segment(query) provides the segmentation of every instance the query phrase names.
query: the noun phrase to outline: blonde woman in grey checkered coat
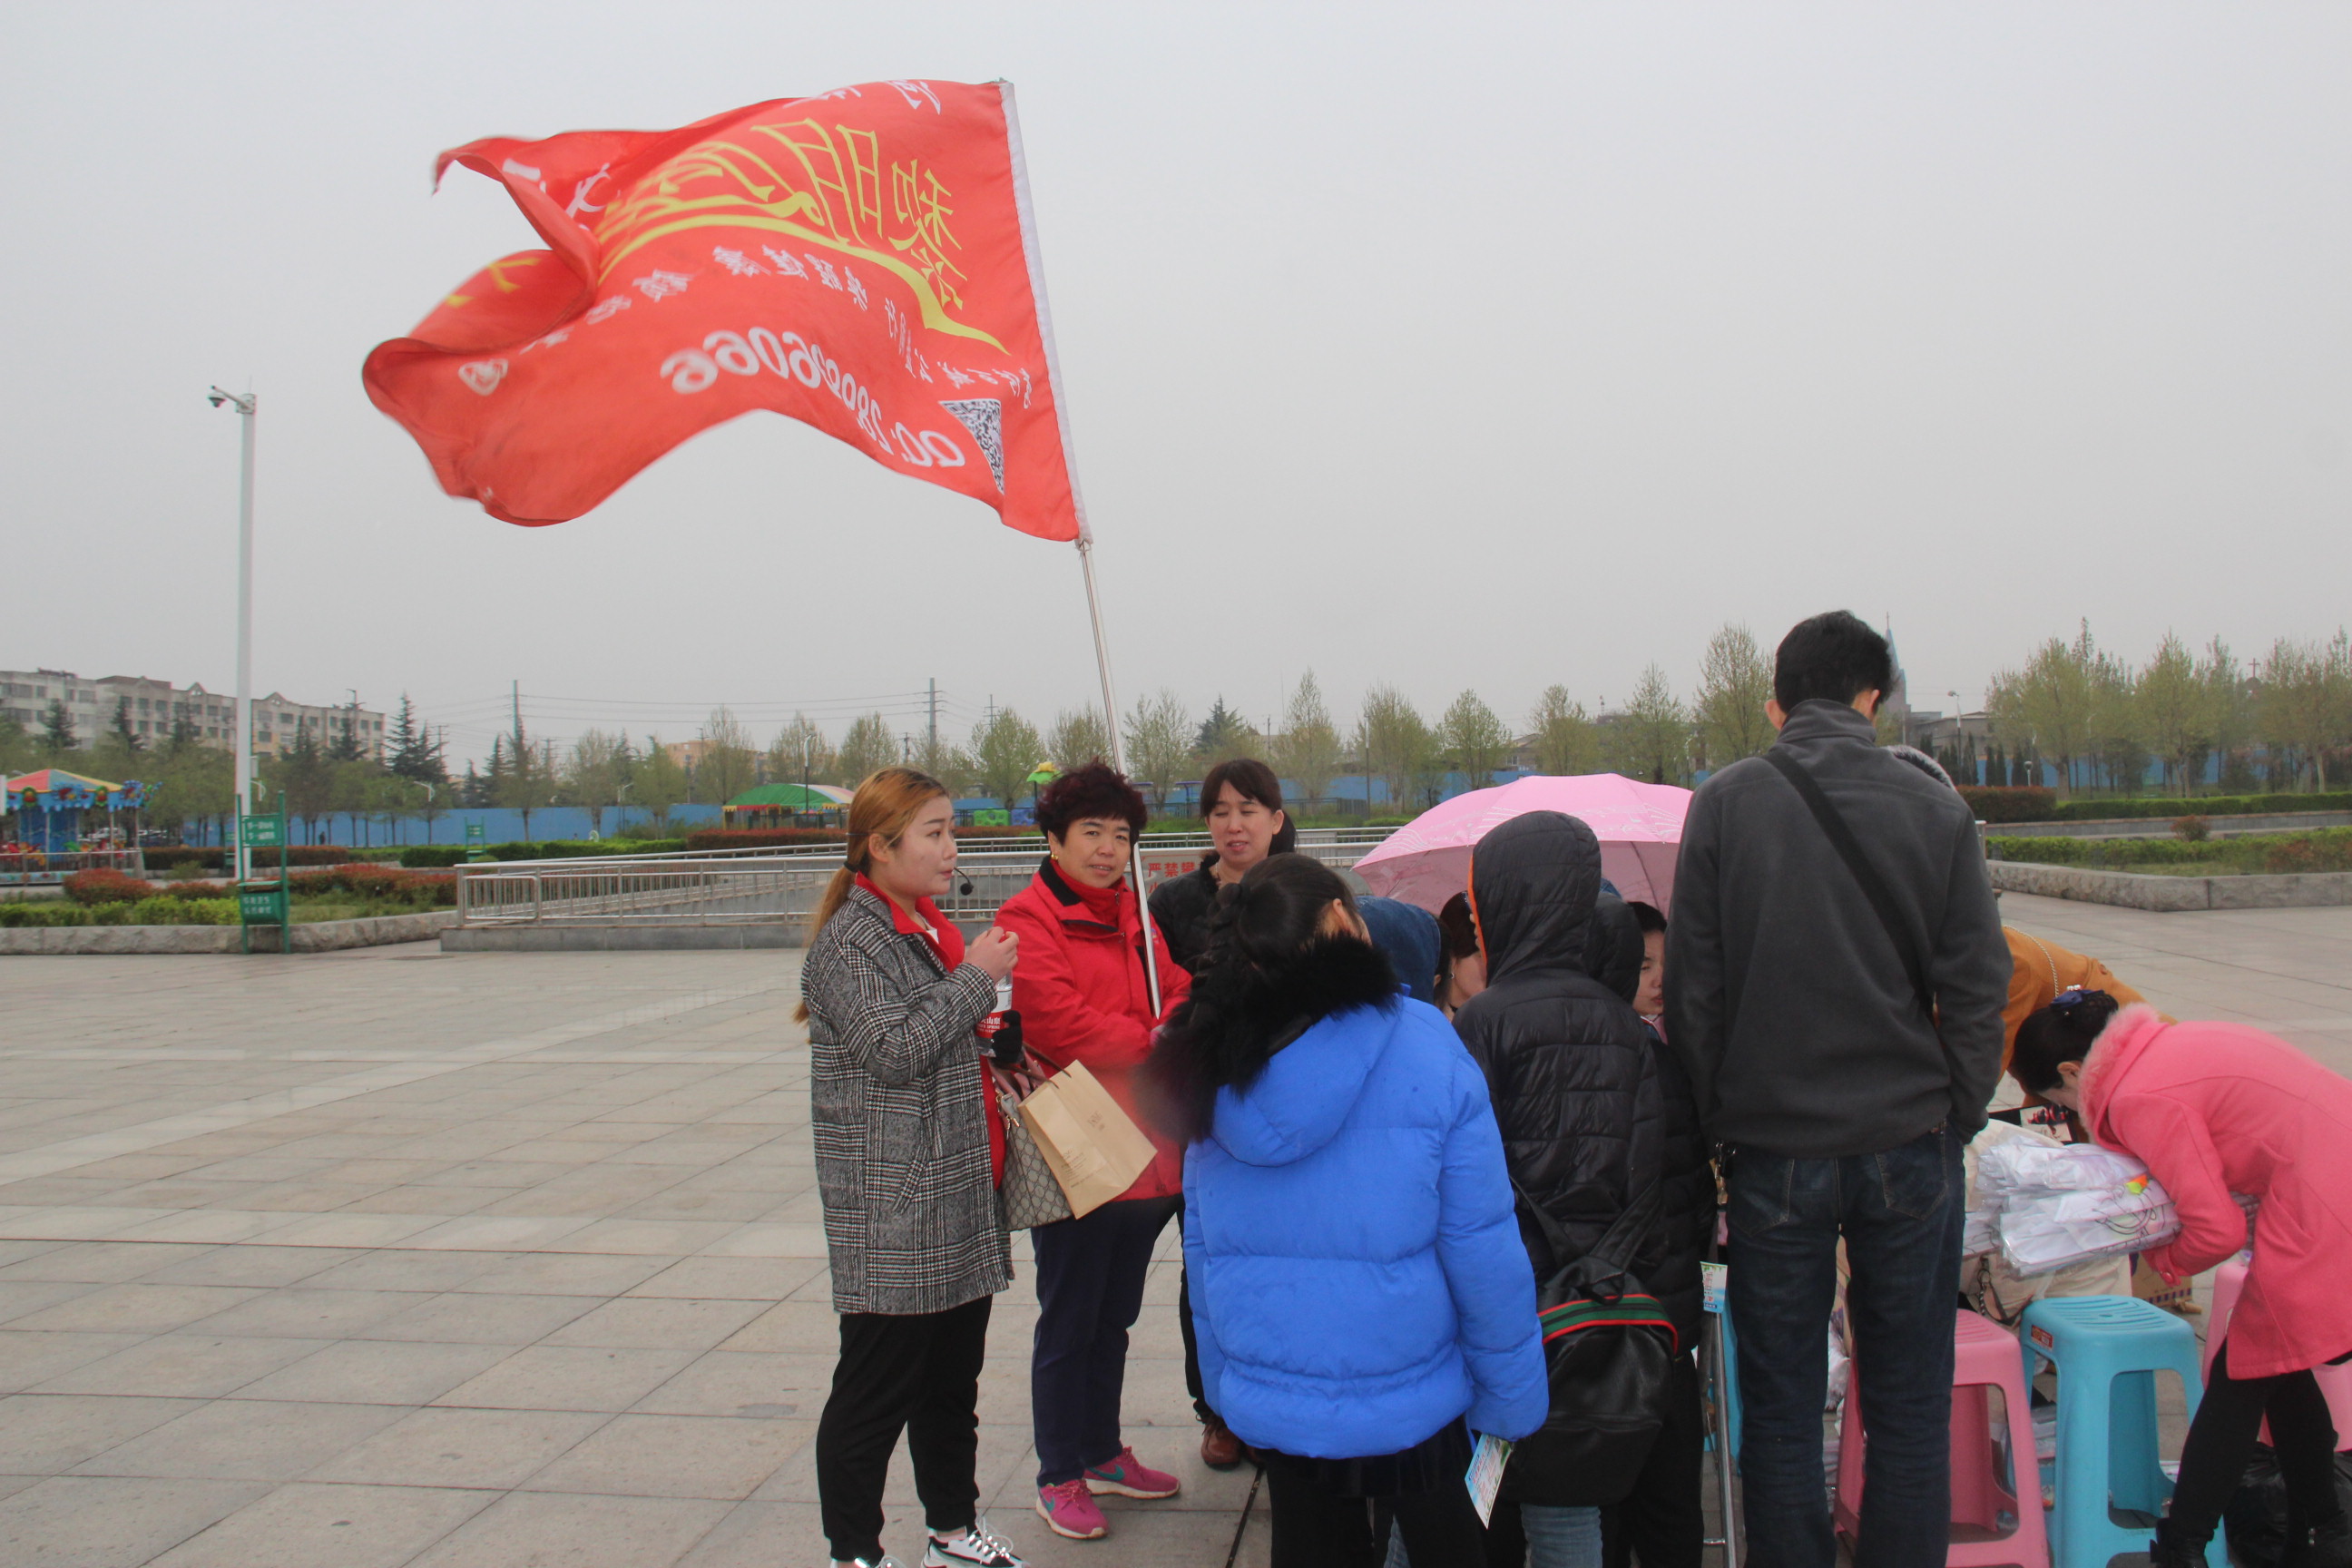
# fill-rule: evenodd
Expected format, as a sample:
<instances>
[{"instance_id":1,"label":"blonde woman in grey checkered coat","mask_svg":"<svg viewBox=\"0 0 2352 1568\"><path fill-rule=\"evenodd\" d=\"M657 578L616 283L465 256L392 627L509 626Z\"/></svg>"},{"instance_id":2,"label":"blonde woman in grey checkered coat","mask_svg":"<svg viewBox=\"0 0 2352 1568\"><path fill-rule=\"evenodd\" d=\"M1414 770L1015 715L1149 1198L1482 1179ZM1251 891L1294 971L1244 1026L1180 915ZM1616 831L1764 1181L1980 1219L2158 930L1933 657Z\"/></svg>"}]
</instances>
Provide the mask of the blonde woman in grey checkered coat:
<instances>
[{"instance_id":1,"label":"blonde woman in grey checkered coat","mask_svg":"<svg viewBox=\"0 0 2352 1568\"><path fill-rule=\"evenodd\" d=\"M951 797L935 779L909 768L884 768L860 784L849 810L846 860L820 901L803 971L803 1008L812 1044L813 1133L842 1348L815 1443L821 1511L834 1568L884 1568L882 1498L888 1462L903 1427L929 1531L922 1568L1022 1568L1021 1561L976 1510L977 1392L992 1296L1010 1282L1010 1252L998 1200L1003 1147L975 1026L993 1009L997 984L1013 972L1018 938L993 929L968 945L933 900L950 888L957 857Z\"/></svg>"}]
</instances>

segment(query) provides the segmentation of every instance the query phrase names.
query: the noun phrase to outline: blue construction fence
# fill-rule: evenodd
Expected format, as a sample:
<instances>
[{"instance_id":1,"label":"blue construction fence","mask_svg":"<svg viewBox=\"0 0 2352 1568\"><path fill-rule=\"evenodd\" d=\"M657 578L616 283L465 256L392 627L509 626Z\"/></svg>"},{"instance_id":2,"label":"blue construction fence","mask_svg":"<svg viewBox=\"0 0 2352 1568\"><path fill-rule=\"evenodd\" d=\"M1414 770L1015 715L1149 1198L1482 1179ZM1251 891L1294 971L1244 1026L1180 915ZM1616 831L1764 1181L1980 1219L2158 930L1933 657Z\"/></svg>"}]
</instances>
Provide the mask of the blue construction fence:
<instances>
[{"instance_id":1,"label":"blue construction fence","mask_svg":"<svg viewBox=\"0 0 2352 1568\"><path fill-rule=\"evenodd\" d=\"M328 812L315 820L297 816L289 822L297 841L362 847L466 844L468 825L480 824L482 842L579 841L616 837L624 826L650 823L650 814L641 808L605 809L599 815L579 806L550 806L530 811L527 834L522 812L510 808L453 808L434 814L430 821L415 812L389 818L380 814ZM1370 815L1409 815L1420 805L1395 805L1382 780L1352 775L1334 780L1316 803L1318 810ZM720 808L708 804L674 806L667 816L667 828L675 835L723 826ZM1171 786L1167 802L1169 815L1192 816L1198 813L1198 780ZM190 820L186 825L187 842L206 847L218 844L220 825L216 819ZM1003 805L995 797L970 796L955 802L960 816ZM1440 798L1449 798L1469 788L1465 775L1448 773ZM1030 801L1023 799L1011 807L1016 824L1031 822ZM1496 783L1507 783L1521 775L1516 769L1497 773ZM1284 781L1286 796L1297 801L1300 795L1293 782Z\"/></svg>"},{"instance_id":2,"label":"blue construction fence","mask_svg":"<svg viewBox=\"0 0 2352 1568\"><path fill-rule=\"evenodd\" d=\"M340 813L320 815L314 837L310 818L290 816L289 827L296 841L360 847L434 844L461 846L467 841L467 825L481 825L480 841L491 844L530 841L584 841L596 830L593 813L581 806L550 806L530 811L527 836L522 813L510 808L455 808L435 814L429 824L417 813L386 819L383 815ZM694 805L673 807L667 825L674 835L720 826L720 809L713 805ZM651 822L650 813L635 807L603 811L600 837L614 838L624 826ZM186 824L186 842L205 846L218 844L219 822L207 819Z\"/></svg>"}]
</instances>

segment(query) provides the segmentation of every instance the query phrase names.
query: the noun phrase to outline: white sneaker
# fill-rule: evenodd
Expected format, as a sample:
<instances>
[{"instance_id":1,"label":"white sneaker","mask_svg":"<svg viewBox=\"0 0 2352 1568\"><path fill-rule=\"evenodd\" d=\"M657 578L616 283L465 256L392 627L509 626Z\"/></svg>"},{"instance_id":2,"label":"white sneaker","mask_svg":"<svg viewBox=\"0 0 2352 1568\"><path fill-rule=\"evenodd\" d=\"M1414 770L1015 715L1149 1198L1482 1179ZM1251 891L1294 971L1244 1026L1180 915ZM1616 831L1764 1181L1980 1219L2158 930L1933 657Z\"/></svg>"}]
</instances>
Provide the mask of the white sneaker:
<instances>
[{"instance_id":1,"label":"white sneaker","mask_svg":"<svg viewBox=\"0 0 2352 1568\"><path fill-rule=\"evenodd\" d=\"M993 1533L982 1514L967 1530L947 1536L932 1534L920 1568L1025 1568L1024 1562L1016 1555L1007 1542Z\"/></svg>"}]
</instances>

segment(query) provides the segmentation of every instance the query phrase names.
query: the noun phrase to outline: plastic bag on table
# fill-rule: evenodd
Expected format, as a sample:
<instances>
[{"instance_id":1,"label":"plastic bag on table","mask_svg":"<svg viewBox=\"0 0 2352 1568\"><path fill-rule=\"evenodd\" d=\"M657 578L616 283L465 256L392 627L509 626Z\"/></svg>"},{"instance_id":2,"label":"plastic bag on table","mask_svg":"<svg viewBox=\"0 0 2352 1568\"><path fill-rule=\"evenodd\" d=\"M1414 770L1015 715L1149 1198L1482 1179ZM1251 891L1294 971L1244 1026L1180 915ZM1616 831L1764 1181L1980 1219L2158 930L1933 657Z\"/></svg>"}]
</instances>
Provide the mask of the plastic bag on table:
<instances>
[{"instance_id":1,"label":"plastic bag on table","mask_svg":"<svg viewBox=\"0 0 2352 1568\"><path fill-rule=\"evenodd\" d=\"M1962 1253L1963 1258L1976 1258L1997 1252L2000 1244L1999 1217L1997 1213L1971 1209L1965 1215Z\"/></svg>"},{"instance_id":2,"label":"plastic bag on table","mask_svg":"<svg viewBox=\"0 0 2352 1568\"><path fill-rule=\"evenodd\" d=\"M2064 1219L2038 1207L2004 1212L2000 1221L2002 1259L2021 1277L2046 1274L2091 1259L2146 1250L2177 1236L2181 1228L2175 1208L2167 1201L2154 1207L2111 1213L2096 1217Z\"/></svg>"},{"instance_id":3,"label":"plastic bag on table","mask_svg":"<svg viewBox=\"0 0 2352 1568\"><path fill-rule=\"evenodd\" d=\"M2110 1221L2170 1207L2169 1196L2151 1179L2137 1190L2109 1188L2092 1190L2033 1193L2017 1196L2003 1215L2037 1217L2069 1223Z\"/></svg>"},{"instance_id":4,"label":"plastic bag on table","mask_svg":"<svg viewBox=\"0 0 2352 1568\"><path fill-rule=\"evenodd\" d=\"M2018 1195L2033 1192L2084 1191L2130 1186L2148 1179L2146 1165L2130 1156L2088 1145L2052 1145L2037 1141L2020 1140L1980 1151L1976 1175L1981 1207L2004 1208Z\"/></svg>"}]
</instances>

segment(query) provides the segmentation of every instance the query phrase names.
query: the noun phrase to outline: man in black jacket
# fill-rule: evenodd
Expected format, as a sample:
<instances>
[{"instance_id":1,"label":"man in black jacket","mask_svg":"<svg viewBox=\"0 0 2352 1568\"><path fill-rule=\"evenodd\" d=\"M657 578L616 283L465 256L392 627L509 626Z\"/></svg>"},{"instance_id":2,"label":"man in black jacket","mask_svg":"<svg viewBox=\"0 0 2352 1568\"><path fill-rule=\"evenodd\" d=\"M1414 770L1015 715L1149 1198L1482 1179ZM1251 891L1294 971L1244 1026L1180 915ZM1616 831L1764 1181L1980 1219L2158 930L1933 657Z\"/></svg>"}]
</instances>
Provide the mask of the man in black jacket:
<instances>
[{"instance_id":1,"label":"man in black jacket","mask_svg":"<svg viewBox=\"0 0 2352 1568\"><path fill-rule=\"evenodd\" d=\"M1939 1568L1948 1556L1949 1388L1964 1194L1960 1150L1982 1125L2000 1071L2009 960L1972 816L1961 798L1877 747L1873 718L1893 676L1888 644L1853 615L1836 611L1799 624L1779 647L1769 716L1780 733L1774 752L1818 790L1827 819L1769 759L1746 759L1718 772L1696 794L1685 826L1667 943L1667 1038L1688 1069L1711 1135L1731 1147L1729 1309L1739 1348L1746 1512L1753 1568L1831 1568L1836 1553L1820 1467L1827 1330L1843 1236L1850 1269L1848 1309L1870 1441L1856 1568Z\"/></svg>"}]
</instances>

